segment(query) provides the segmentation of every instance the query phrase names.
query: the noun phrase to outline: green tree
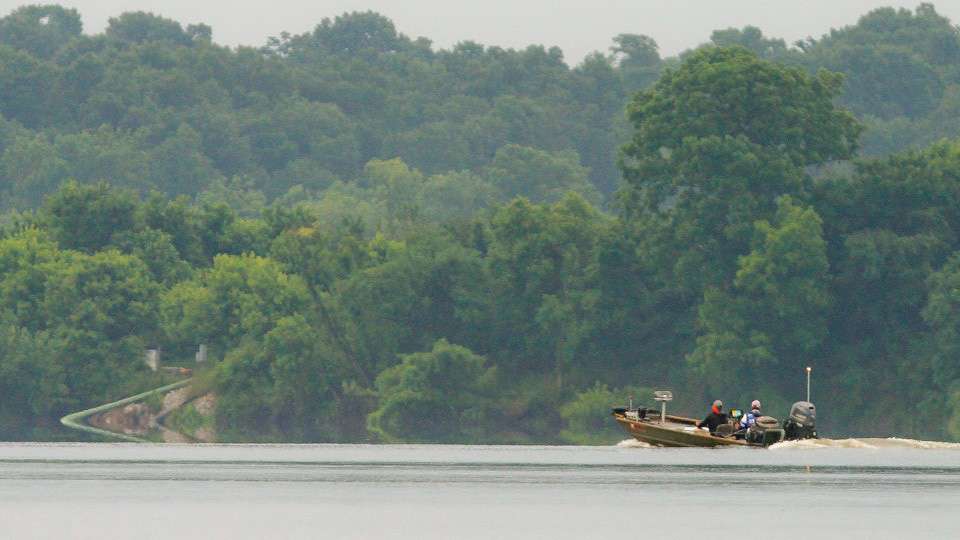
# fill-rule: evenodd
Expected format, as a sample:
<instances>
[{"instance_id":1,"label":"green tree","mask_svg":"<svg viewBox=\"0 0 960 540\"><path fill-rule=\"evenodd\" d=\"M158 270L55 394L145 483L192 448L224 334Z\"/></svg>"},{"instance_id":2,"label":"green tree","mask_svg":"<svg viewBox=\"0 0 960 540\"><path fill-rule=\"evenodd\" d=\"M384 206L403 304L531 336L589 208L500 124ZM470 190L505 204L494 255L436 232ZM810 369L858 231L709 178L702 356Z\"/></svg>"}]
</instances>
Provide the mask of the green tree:
<instances>
[{"instance_id":1,"label":"green tree","mask_svg":"<svg viewBox=\"0 0 960 540\"><path fill-rule=\"evenodd\" d=\"M17 8L8 15L0 19L0 43L25 51L39 58L48 59L73 39L80 37L82 30L82 23L80 15L76 10L54 5L31 5Z\"/></svg>"},{"instance_id":2,"label":"green tree","mask_svg":"<svg viewBox=\"0 0 960 540\"><path fill-rule=\"evenodd\" d=\"M369 430L383 441L447 442L471 442L479 440L493 428L488 422L489 393L495 377L495 370L486 367L484 358L463 347L440 340L433 344L432 351L402 355L402 363L381 373L377 379L377 388L380 398L380 405L368 418Z\"/></svg>"},{"instance_id":3,"label":"green tree","mask_svg":"<svg viewBox=\"0 0 960 540\"><path fill-rule=\"evenodd\" d=\"M56 73L52 66L37 59L29 54L0 44L0 78L4 83L0 88L0 111L5 117L16 120L31 128L37 128L43 125L47 119L51 96L50 91L55 87Z\"/></svg>"},{"instance_id":4,"label":"green tree","mask_svg":"<svg viewBox=\"0 0 960 540\"><path fill-rule=\"evenodd\" d=\"M106 401L132 389L137 374L146 369L142 362L143 351L148 342L156 339L159 286L152 280L146 267L139 259L112 251L104 251L90 256L67 252L64 257L47 265L44 269L48 276L43 299L43 310L52 333L63 345L58 355L63 366L72 406Z\"/></svg>"},{"instance_id":5,"label":"green tree","mask_svg":"<svg viewBox=\"0 0 960 540\"><path fill-rule=\"evenodd\" d=\"M605 385L597 383L592 387L577 393L574 399L564 404L560 412L566 426L560 433L560 437L567 443L581 445L609 445L624 439L623 429L611 418L611 408L626 405L629 397L635 397L652 395L652 390L641 388L610 389Z\"/></svg>"},{"instance_id":6,"label":"green tree","mask_svg":"<svg viewBox=\"0 0 960 540\"><path fill-rule=\"evenodd\" d=\"M358 436L358 418L362 435L363 410L352 408L355 404L345 386L345 378L350 373L338 361L338 354L327 345L323 335L313 328L303 316L295 315L279 319L275 327L266 334L262 342L256 344L249 342L230 352L223 363L217 366L218 405L216 412L218 426L228 434L243 438L254 434L261 438L277 437L283 440L332 442Z\"/></svg>"},{"instance_id":7,"label":"green tree","mask_svg":"<svg viewBox=\"0 0 960 540\"><path fill-rule=\"evenodd\" d=\"M732 289L709 288L699 311L704 334L697 339L697 347L690 359L710 380L718 383L716 390L730 390L738 385L758 388L767 381L766 385L775 385L777 369L794 369L798 372L823 343L827 335L826 321L831 299L827 283L828 267L825 242L822 235L822 220L813 209L799 206L788 197L779 199L776 220L773 224L763 221L757 222L755 248L740 260Z\"/></svg>"},{"instance_id":8,"label":"green tree","mask_svg":"<svg viewBox=\"0 0 960 540\"><path fill-rule=\"evenodd\" d=\"M10 141L0 159L0 175L6 179L6 196L3 204L16 208L34 208L42 202L45 196L55 191L59 185L67 179L69 173L68 164L56 154L55 150L48 140L42 135L25 134Z\"/></svg>"},{"instance_id":9,"label":"green tree","mask_svg":"<svg viewBox=\"0 0 960 540\"><path fill-rule=\"evenodd\" d=\"M208 158L200 152L201 143L199 134L187 124L182 124L176 130L174 134L152 149L150 153L151 168L150 173L151 179L155 185L164 186L166 192L175 195L195 195L219 177Z\"/></svg>"},{"instance_id":10,"label":"green tree","mask_svg":"<svg viewBox=\"0 0 960 540\"><path fill-rule=\"evenodd\" d=\"M46 232L35 228L29 228L0 240L0 301L15 318L13 325L31 332L36 332L47 328L47 314L43 308L43 303L48 277L47 266L63 256Z\"/></svg>"},{"instance_id":11,"label":"green tree","mask_svg":"<svg viewBox=\"0 0 960 540\"><path fill-rule=\"evenodd\" d=\"M800 166L850 158L856 149L861 128L851 114L834 106L833 101L840 93L842 76L822 70L813 78L801 70L762 60L741 47L725 48L708 47L691 54L679 68L667 70L653 87L636 95L628 110L636 131L632 140L624 149L626 157L637 160L658 159L668 160L669 151L678 149L686 138L728 137L743 138L751 144L778 151Z\"/></svg>"},{"instance_id":12,"label":"green tree","mask_svg":"<svg viewBox=\"0 0 960 540\"><path fill-rule=\"evenodd\" d=\"M758 27L746 26L741 29L729 28L722 30L715 30L711 35L710 41L715 45L721 47L728 47L739 46L751 51L762 59L782 61L787 59L791 52L782 39L766 38Z\"/></svg>"},{"instance_id":13,"label":"green tree","mask_svg":"<svg viewBox=\"0 0 960 540\"><path fill-rule=\"evenodd\" d=\"M35 334L4 321L0 326L0 392L4 393L0 404L0 435L7 440L28 440L33 430L40 426L48 426L51 415L61 412L61 404L66 391L63 368L57 363L57 354L61 345L44 332Z\"/></svg>"},{"instance_id":14,"label":"green tree","mask_svg":"<svg viewBox=\"0 0 960 540\"><path fill-rule=\"evenodd\" d=\"M913 12L906 9L883 8L874 10L862 17L856 25L832 32L820 40L805 43L806 61L811 65L843 72L847 75L842 103L853 111L883 118L889 118L902 115L914 117L928 113L937 105L947 81L957 81L956 61L960 56L960 36L951 22L937 13L932 4L922 4Z\"/></svg>"},{"instance_id":15,"label":"green tree","mask_svg":"<svg viewBox=\"0 0 960 540\"><path fill-rule=\"evenodd\" d=\"M249 255L217 255L213 267L195 281L181 282L165 293L162 302L162 319L167 338L172 344L188 347L201 343L210 344L217 351L224 352L234 347L246 338L259 338L271 330L281 318L302 312L309 300L308 292L302 280L296 276L287 275L275 260Z\"/></svg>"},{"instance_id":16,"label":"green tree","mask_svg":"<svg viewBox=\"0 0 960 540\"><path fill-rule=\"evenodd\" d=\"M104 249L111 244L115 234L131 231L135 228L137 201L133 194L122 190L112 189L105 183L88 186L83 186L71 181L66 184L46 201L41 214L47 222L52 235L63 248L79 250L89 253Z\"/></svg>"},{"instance_id":17,"label":"green tree","mask_svg":"<svg viewBox=\"0 0 960 540\"><path fill-rule=\"evenodd\" d=\"M931 381L935 388L927 391L926 399L921 410L934 418L943 419L945 427L943 434L960 441L960 401L956 398L960 390L960 372L956 360L960 345L960 321L957 316L957 307L960 303L960 285L960 258L955 253L941 269L930 277L930 289L929 300L923 310L923 317L932 330L933 353L931 360ZM941 435L935 427L932 434ZM935 426L939 422L930 422Z\"/></svg>"},{"instance_id":18,"label":"green tree","mask_svg":"<svg viewBox=\"0 0 960 540\"><path fill-rule=\"evenodd\" d=\"M575 152L561 152L553 153L516 145L508 145L499 149L486 171L486 176L490 183L498 188L507 197L525 197L535 202L553 202L558 200L569 191L576 191L588 199L597 200L597 193L588 181L588 170L580 165L578 157Z\"/></svg>"},{"instance_id":19,"label":"green tree","mask_svg":"<svg viewBox=\"0 0 960 540\"><path fill-rule=\"evenodd\" d=\"M110 19L105 35L111 38L130 43L139 43L155 41L161 41L179 45L190 45L193 41L190 34L184 31L179 23L150 13L142 12L129 12Z\"/></svg>"},{"instance_id":20,"label":"green tree","mask_svg":"<svg viewBox=\"0 0 960 540\"><path fill-rule=\"evenodd\" d=\"M626 80L627 90L638 90L646 88L659 77L662 67L661 58L659 52L659 46L654 39L646 35L626 34L620 34L613 38L614 45L610 49L618 63L621 72Z\"/></svg>"},{"instance_id":21,"label":"green tree","mask_svg":"<svg viewBox=\"0 0 960 540\"><path fill-rule=\"evenodd\" d=\"M488 302L486 296L487 275L477 253L454 243L445 234L428 234L429 229L404 242L391 242L381 235L373 239L370 249L381 262L354 273L334 287L336 310L330 318L348 321L352 329L349 344L342 344L345 354L355 356L359 371L374 375L395 363L396 355L423 350L440 338L472 345L485 333ZM346 333L335 330L337 320L329 320L327 325L331 334Z\"/></svg>"},{"instance_id":22,"label":"green tree","mask_svg":"<svg viewBox=\"0 0 960 540\"><path fill-rule=\"evenodd\" d=\"M496 213L491 220L492 239L486 259L493 284L494 316L490 323L494 338L496 355L506 373L547 376L558 385L562 385L564 373L574 366L580 340L596 296L589 286L596 246L604 218L581 197L571 194L552 206L534 205L523 199L516 200Z\"/></svg>"}]
</instances>

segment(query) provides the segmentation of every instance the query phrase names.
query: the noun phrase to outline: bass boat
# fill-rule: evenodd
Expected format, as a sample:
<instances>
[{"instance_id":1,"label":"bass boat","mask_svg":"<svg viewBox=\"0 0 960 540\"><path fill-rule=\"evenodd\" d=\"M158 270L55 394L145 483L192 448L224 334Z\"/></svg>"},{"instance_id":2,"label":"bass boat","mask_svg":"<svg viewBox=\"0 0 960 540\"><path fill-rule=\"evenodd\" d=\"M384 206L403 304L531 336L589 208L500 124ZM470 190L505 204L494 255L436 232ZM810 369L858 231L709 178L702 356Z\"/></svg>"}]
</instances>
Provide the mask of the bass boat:
<instances>
[{"instance_id":1,"label":"bass boat","mask_svg":"<svg viewBox=\"0 0 960 540\"><path fill-rule=\"evenodd\" d=\"M656 446L673 447L708 447L729 446L766 447L781 441L816 438L815 419L816 414L814 404L807 402L798 402L793 405L789 418L782 423L769 416L761 416L749 430L739 430L740 411L732 410L728 424L719 426L715 434L697 427L698 420L692 418L666 414L666 403L673 399L670 391L656 391L653 398L661 403L660 410L644 407L621 407L612 409L613 417L630 435L642 442Z\"/></svg>"}]
</instances>

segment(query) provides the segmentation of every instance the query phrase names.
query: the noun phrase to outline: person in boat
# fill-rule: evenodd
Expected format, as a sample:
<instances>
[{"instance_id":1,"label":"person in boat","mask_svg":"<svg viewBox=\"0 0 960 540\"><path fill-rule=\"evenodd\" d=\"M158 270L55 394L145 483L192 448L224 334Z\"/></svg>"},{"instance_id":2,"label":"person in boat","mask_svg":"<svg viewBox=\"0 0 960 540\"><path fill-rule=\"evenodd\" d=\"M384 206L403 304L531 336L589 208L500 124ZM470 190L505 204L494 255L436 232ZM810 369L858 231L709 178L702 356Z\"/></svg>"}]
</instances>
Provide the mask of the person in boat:
<instances>
[{"instance_id":1,"label":"person in boat","mask_svg":"<svg viewBox=\"0 0 960 540\"><path fill-rule=\"evenodd\" d=\"M717 427L728 424L728 417L723 411L723 404L721 400L715 400L711 408L711 411L704 420L696 424L698 428L707 427L712 435L717 432Z\"/></svg>"},{"instance_id":2,"label":"person in boat","mask_svg":"<svg viewBox=\"0 0 960 540\"><path fill-rule=\"evenodd\" d=\"M751 404L751 411L741 417L740 424L740 429L748 429L756 423L756 420L762 416L761 409L761 402L758 400L753 400Z\"/></svg>"}]
</instances>

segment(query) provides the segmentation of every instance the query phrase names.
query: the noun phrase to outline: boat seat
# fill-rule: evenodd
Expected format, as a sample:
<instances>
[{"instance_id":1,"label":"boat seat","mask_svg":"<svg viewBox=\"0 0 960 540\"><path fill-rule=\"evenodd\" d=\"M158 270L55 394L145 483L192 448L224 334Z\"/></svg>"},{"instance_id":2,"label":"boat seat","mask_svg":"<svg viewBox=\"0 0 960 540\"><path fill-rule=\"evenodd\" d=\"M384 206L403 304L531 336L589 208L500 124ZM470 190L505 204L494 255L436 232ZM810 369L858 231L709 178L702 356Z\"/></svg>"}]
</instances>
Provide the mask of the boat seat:
<instances>
[{"instance_id":1,"label":"boat seat","mask_svg":"<svg viewBox=\"0 0 960 540\"><path fill-rule=\"evenodd\" d=\"M734 435L735 429L732 425L726 424L718 426L716 431L713 435L720 437L730 437Z\"/></svg>"}]
</instances>

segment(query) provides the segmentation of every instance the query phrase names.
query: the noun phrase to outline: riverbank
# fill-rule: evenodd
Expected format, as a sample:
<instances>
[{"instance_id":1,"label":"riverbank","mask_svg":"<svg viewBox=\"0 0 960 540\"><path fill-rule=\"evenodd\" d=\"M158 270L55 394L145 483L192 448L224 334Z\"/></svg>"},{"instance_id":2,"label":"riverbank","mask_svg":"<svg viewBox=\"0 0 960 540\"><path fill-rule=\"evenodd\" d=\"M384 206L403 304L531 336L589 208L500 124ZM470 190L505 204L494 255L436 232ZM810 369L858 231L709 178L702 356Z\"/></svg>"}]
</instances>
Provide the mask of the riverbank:
<instances>
[{"instance_id":1,"label":"riverbank","mask_svg":"<svg viewBox=\"0 0 960 540\"><path fill-rule=\"evenodd\" d=\"M152 430L159 430L161 425L157 420L160 413L154 414L150 412L150 407L143 402L159 396L162 400L168 394L188 386L192 379L186 379L119 400L66 415L61 419L61 423L66 427L110 440L119 440L129 442L150 442L148 436Z\"/></svg>"}]
</instances>

